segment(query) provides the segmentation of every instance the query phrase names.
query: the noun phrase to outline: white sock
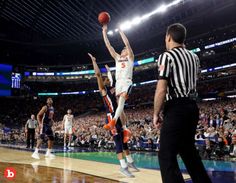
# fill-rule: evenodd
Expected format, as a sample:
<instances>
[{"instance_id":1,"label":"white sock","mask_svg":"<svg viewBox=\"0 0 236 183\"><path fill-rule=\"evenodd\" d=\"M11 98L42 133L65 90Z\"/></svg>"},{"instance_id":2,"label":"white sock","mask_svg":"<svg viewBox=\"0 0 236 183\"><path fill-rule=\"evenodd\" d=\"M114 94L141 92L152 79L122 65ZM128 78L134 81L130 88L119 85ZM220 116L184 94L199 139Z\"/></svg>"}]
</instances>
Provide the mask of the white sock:
<instances>
[{"instance_id":1,"label":"white sock","mask_svg":"<svg viewBox=\"0 0 236 183\"><path fill-rule=\"evenodd\" d=\"M120 162L120 164L122 168L126 168L127 166L127 164L124 159L119 160Z\"/></svg>"},{"instance_id":2,"label":"white sock","mask_svg":"<svg viewBox=\"0 0 236 183\"><path fill-rule=\"evenodd\" d=\"M124 108L125 102L125 98L121 96L119 97L118 106L115 113L114 119L117 120L120 116Z\"/></svg>"},{"instance_id":3,"label":"white sock","mask_svg":"<svg viewBox=\"0 0 236 183\"><path fill-rule=\"evenodd\" d=\"M126 125L123 125L122 127L124 130L127 129Z\"/></svg>"},{"instance_id":4,"label":"white sock","mask_svg":"<svg viewBox=\"0 0 236 183\"><path fill-rule=\"evenodd\" d=\"M47 149L47 150L46 154L50 154L51 153L51 149Z\"/></svg>"},{"instance_id":5,"label":"white sock","mask_svg":"<svg viewBox=\"0 0 236 183\"><path fill-rule=\"evenodd\" d=\"M134 162L133 159L130 154L126 156L127 162L132 163Z\"/></svg>"},{"instance_id":6,"label":"white sock","mask_svg":"<svg viewBox=\"0 0 236 183\"><path fill-rule=\"evenodd\" d=\"M64 147L66 147L66 143L64 143Z\"/></svg>"},{"instance_id":7,"label":"white sock","mask_svg":"<svg viewBox=\"0 0 236 183\"><path fill-rule=\"evenodd\" d=\"M38 153L39 149L37 148L35 148L35 153Z\"/></svg>"},{"instance_id":8,"label":"white sock","mask_svg":"<svg viewBox=\"0 0 236 183\"><path fill-rule=\"evenodd\" d=\"M234 145L233 152L236 152L236 145Z\"/></svg>"}]
</instances>

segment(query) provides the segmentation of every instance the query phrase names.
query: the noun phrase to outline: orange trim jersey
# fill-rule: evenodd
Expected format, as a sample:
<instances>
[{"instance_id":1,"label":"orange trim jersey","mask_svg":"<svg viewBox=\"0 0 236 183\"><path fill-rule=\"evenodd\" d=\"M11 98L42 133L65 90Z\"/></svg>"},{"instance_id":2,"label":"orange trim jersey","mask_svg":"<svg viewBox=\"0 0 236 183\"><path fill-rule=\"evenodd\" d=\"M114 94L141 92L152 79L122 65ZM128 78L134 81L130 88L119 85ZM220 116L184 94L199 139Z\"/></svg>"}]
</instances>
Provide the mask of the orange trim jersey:
<instances>
[{"instance_id":1,"label":"orange trim jersey","mask_svg":"<svg viewBox=\"0 0 236 183\"><path fill-rule=\"evenodd\" d=\"M116 63L116 81L121 80L131 80L132 82L133 73L133 69L134 61L129 58L128 56L126 57L120 57L120 56L115 59Z\"/></svg>"},{"instance_id":2,"label":"orange trim jersey","mask_svg":"<svg viewBox=\"0 0 236 183\"><path fill-rule=\"evenodd\" d=\"M115 115L115 111L116 111L118 105L117 104L115 93L115 91L114 92L114 94L111 93L111 90L114 90L116 89L113 87L107 87L105 88L106 90L106 95L102 97L103 99L104 105L106 109L107 116L106 123L108 123L108 121L112 119ZM117 133L120 133L122 130L123 132L122 125L120 118L119 117L116 124L116 127Z\"/></svg>"},{"instance_id":3,"label":"orange trim jersey","mask_svg":"<svg viewBox=\"0 0 236 183\"><path fill-rule=\"evenodd\" d=\"M103 96L104 105L106 109L106 113L108 114L109 113L113 115L111 116L113 116L116 110L117 106L116 98L114 94L112 94L110 90L111 88L106 87L106 94L107 95Z\"/></svg>"}]
</instances>

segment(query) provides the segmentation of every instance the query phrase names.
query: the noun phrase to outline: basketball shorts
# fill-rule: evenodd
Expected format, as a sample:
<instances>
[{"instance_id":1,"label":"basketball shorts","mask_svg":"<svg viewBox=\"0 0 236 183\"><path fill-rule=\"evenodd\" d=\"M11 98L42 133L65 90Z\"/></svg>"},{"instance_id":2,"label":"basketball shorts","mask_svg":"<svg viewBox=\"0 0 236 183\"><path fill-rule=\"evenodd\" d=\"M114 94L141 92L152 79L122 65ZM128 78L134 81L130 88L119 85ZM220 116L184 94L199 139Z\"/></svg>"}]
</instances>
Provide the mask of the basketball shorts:
<instances>
[{"instance_id":1,"label":"basketball shorts","mask_svg":"<svg viewBox=\"0 0 236 183\"><path fill-rule=\"evenodd\" d=\"M114 136L113 135L113 139L115 143L116 150L116 154L122 153L124 150L128 150L128 144L123 142L123 137L124 139L123 132L122 130L121 132Z\"/></svg>"},{"instance_id":2,"label":"basketball shorts","mask_svg":"<svg viewBox=\"0 0 236 183\"><path fill-rule=\"evenodd\" d=\"M116 96L118 96L122 93L124 92L128 94L126 95L130 95L132 87L132 83L133 84L131 80L117 80L116 83L116 87L115 85L116 91Z\"/></svg>"},{"instance_id":3,"label":"basketball shorts","mask_svg":"<svg viewBox=\"0 0 236 183\"><path fill-rule=\"evenodd\" d=\"M47 141L48 139L52 141L54 140L54 134L52 129L50 125L46 124L43 124L43 129L42 127L40 137L43 141Z\"/></svg>"},{"instance_id":4,"label":"basketball shorts","mask_svg":"<svg viewBox=\"0 0 236 183\"><path fill-rule=\"evenodd\" d=\"M72 134L72 126L65 126L65 134Z\"/></svg>"}]
</instances>

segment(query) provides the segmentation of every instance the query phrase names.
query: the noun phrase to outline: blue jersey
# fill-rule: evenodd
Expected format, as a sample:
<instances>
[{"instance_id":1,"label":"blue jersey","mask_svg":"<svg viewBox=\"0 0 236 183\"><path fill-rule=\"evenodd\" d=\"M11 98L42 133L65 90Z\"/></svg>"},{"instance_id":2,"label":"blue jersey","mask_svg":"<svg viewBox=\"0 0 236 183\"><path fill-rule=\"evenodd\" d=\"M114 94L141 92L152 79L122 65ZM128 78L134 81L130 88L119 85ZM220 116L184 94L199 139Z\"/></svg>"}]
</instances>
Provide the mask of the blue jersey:
<instances>
[{"instance_id":1,"label":"blue jersey","mask_svg":"<svg viewBox=\"0 0 236 183\"><path fill-rule=\"evenodd\" d=\"M105 87L106 91L106 95L104 96L103 97L104 105L106 109L106 113L109 114L113 115L111 116L114 117L114 114L117 108L117 104L115 95L111 93L110 89L111 90L114 90L115 93L115 89L113 88L109 88Z\"/></svg>"},{"instance_id":2,"label":"blue jersey","mask_svg":"<svg viewBox=\"0 0 236 183\"><path fill-rule=\"evenodd\" d=\"M52 126L52 122L54 114L54 108L52 106L48 107L50 106L46 106L47 108L47 110L44 115L43 119L43 123L48 125L51 126Z\"/></svg>"}]
</instances>

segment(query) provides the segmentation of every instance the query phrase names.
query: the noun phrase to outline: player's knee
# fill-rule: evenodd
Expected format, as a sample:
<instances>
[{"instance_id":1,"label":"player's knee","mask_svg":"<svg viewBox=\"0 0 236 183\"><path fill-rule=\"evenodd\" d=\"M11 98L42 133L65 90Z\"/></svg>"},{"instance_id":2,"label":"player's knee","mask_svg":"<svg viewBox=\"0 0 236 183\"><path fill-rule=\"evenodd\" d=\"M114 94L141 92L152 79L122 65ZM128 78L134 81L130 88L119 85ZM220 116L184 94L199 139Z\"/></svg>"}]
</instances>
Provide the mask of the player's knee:
<instances>
[{"instance_id":1,"label":"player's knee","mask_svg":"<svg viewBox=\"0 0 236 183\"><path fill-rule=\"evenodd\" d=\"M40 136L39 140L44 140L45 138L45 134L40 134Z\"/></svg>"},{"instance_id":2,"label":"player's knee","mask_svg":"<svg viewBox=\"0 0 236 183\"><path fill-rule=\"evenodd\" d=\"M113 139L115 143L116 148L116 152L117 154L123 152L123 148L122 139L120 134L116 134L118 135L113 136Z\"/></svg>"},{"instance_id":3,"label":"player's knee","mask_svg":"<svg viewBox=\"0 0 236 183\"><path fill-rule=\"evenodd\" d=\"M54 141L54 136L52 135L53 136L48 136L48 138L50 141Z\"/></svg>"},{"instance_id":4,"label":"player's knee","mask_svg":"<svg viewBox=\"0 0 236 183\"><path fill-rule=\"evenodd\" d=\"M127 99L128 95L126 92L124 92L120 94L120 97L124 97L122 98Z\"/></svg>"},{"instance_id":5,"label":"player's knee","mask_svg":"<svg viewBox=\"0 0 236 183\"><path fill-rule=\"evenodd\" d=\"M116 154L122 153L123 152L123 148L121 144L117 143L119 144L116 144Z\"/></svg>"},{"instance_id":6,"label":"player's knee","mask_svg":"<svg viewBox=\"0 0 236 183\"><path fill-rule=\"evenodd\" d=\"M128 150L128 144L127 143L123 143L123 150Z\"/></svg>"}]
</instances>

